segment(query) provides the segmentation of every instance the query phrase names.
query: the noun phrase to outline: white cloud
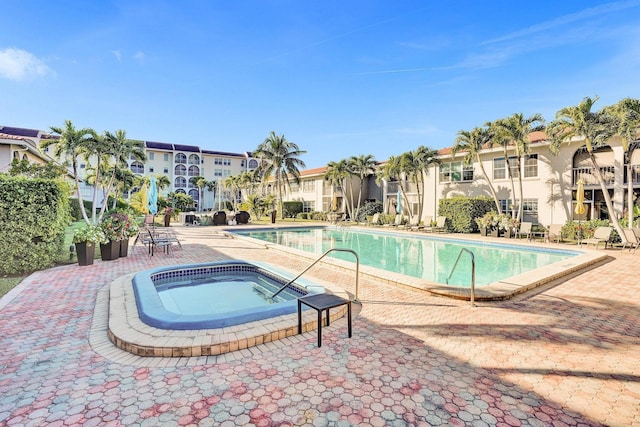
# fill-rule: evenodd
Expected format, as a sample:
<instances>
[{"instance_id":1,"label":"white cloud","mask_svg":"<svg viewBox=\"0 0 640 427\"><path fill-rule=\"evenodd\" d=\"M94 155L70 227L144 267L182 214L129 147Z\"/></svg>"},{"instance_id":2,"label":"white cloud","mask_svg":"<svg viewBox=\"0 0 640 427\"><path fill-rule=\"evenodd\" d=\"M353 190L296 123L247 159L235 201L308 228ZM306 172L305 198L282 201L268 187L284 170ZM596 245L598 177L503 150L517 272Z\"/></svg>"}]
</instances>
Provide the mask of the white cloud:
<instances>
[{"instance_id":1,"label":"white cloud","mask_svg":"<svg viewBox=\"0 0 640 427\"><path fill-rule=\"evenodd\" d=\"M145 55L143 52L139 51L134 54L134 59L135 59L140 63L142 64L143 63L145 59Z\"/></svg>"},{"instance_id":2,"label":"white cloud","mask_svg":"<svg viewBox=\"0 0 640 427\"><path fill-rule=\"evenodd\" d=\"M28 52L20 49L11 48L7 48L0 51L0 76L12 80L20 81L47 75L54 72L44 62Z\"/></svg>"}]
</instances>

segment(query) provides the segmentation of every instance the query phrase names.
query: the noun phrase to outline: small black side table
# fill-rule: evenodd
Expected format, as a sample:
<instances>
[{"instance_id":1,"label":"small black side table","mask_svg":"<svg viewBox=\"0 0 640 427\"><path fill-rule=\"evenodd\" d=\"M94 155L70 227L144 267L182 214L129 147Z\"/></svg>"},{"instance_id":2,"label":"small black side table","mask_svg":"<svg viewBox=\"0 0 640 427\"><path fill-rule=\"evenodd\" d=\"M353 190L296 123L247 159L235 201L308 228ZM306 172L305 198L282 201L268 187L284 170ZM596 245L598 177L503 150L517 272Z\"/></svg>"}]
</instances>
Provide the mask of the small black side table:
<instances>
[{"instance_id":1,"label":"small black side table","mask_svg":"<svg viewBox=\"0 0 640 427\"><path fill-rule=\"evenodd\" d=\"M332 294L316 294L308 296L302 297L298 299L298 334L302 334L302 303L316 310L318 314L318 347L321 347L322 341L322 312L326 310L326 325L330 325L330 320L329 309L345 305L347 305L348 325L348 335L350 339L352 336L352 302L348 300Z\"/></svg>"}]
</instances>

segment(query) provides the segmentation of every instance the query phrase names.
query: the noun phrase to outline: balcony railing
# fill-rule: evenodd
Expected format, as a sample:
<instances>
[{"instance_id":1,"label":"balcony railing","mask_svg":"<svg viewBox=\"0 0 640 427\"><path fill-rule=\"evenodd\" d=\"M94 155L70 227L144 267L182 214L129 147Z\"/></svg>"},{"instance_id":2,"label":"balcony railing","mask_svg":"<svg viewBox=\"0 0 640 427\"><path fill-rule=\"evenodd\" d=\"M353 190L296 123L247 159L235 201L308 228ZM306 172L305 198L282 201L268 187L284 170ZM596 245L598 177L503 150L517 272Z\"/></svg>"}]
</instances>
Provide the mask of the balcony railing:
<instances>
[{"instance_id":1,"label":"balcony railing","mask_svg":"<svg viewBox=\"0 0 640 427\"><path fill-rule=\"evenodd\" d=\"M394 193L400 190L400 186L398 182L388 182L387 185L387 192L390 193ZM417 193L417 187L415 183L411 182L408 182L404 184L404 189L406 193Z\"/></svg>"},{"instance_id":2,"label":"balcony railing","mask_svg":"<svg viewBox=\"0 0 640 427\"><path fill-rule=\"evenodd\" d=\"M598 179L594 173L593 175L593 168L589 167L585 167L581 168L573 168L573 182L575 186L579 182L577 181L582 180L585 186L592 186L599 185ZM607 166L599 168L602 175L604 179L606 185L613 185L615 181L615 166Z\"/></svg>"},{"instance_id":3,"label":"balcony railing","mask_svg":"<svg viewBox=\"0 0 640 427\"><path fill-rule=\"evenodd\" d=\"M633 184L640 184L640 165L632 165L631 168L631 176ZM624 180L625 184L628 183L627 170L625 166L624 175Z\"/></svg>"}]
</instances>

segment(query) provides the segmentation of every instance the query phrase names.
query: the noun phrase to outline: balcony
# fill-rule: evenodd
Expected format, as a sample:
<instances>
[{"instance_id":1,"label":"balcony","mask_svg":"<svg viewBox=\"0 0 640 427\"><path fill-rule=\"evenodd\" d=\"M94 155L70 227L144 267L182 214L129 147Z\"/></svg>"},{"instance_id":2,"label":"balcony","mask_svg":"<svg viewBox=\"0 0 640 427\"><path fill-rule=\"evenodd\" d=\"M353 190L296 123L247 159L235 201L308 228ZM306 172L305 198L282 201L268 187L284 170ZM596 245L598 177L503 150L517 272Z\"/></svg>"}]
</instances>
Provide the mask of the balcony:
<instances>
[{"instance_id":1,"label":"balcony","mask_svg":"<svg viewBox=\"0 0 640 427\"><path fill-rule=\"evenodd\" d=\"M593 173L593 168L589 167L584 167L580 168L573 168L573 184L577 185L578 181L582 180L585 186L595 186L599 185L598 179ZM599 168L602 175L607 186L613 185L615 182L615 166L607 166Z\"/></svg>"},{"instance_id":2,"label":"balcony","mask_svg":"<svg viewBox=\"0 0 640 427\"><path fill-rule=\"evenodd\" d=\"M389 194L394 193L400 190L400 187L399 182L395 181L393 182L388 182L387 185L387 191ZM404 183L404 189L406 193L417 193L417 187L415 183L411 182L408 182Z\"/></svg>"}]
</instances>

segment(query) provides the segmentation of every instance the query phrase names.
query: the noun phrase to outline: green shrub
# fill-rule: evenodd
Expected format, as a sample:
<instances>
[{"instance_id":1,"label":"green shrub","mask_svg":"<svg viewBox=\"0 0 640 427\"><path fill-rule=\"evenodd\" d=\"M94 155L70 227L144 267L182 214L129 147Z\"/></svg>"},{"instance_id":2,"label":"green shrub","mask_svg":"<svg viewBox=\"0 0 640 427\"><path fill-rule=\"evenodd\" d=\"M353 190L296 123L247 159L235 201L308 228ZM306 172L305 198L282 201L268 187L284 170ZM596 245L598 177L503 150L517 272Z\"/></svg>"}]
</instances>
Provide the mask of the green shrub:
<instances>
[{"instance_id":1,"label":"green shrub","mask_svg":"<svg viewBox=\"0 0 640 427\"><path fill-rule=\"evenodd\" d=\"M441 199L439 203L438 212L438 216L447 216L447 224L449 231L460 233L470 233L478 231L478 226L474 218L482 217L488 212L495 211L495 204L492 198L484 197L478 197L474 198L462 197L455 197L447 199Z\"/></svg>"},{"instance_id":2,"label":"green shrub","mask_svg":"<svg viewBox=\"0 0 640 427\"><path fill-rule=\"evenodd\" d=\"M366 220L367 216L371 216L377 213L383 213L383 206L382 202L376 201L368 202L361 206L356 219L357 222L365 222Z\"/></svg>"},{"instance_id":3,"label":"green shrub","mask_svg":"<svg viewBox=\"0 0 640 427\"><path fill-rule=\"evenodd\" d=\"M296 218L298 214L303 211L303 201L283 201L284 216L288 218Z\"/></svg>"},{"instance_id":4,"label":"green shrub","mask_svg":"<svg viewBox=\"0 0 640 427\"><path fill-rule=\"evenodd\" d=\"M70 198L69 201L69 207L71 219L73 221L79 221L83 220L82 214L80 208L79 202L77 198ZM84 207L86 212L88 216L91 216L92 208L92 201L83 200Z\"/></svg>"},{"instance_id":5,"label":"green shrub","mask_svg":"<svg viewBox=\"0 0 640 427\"><path fill-rule=\"evenodd\" d=\"M0 176L0 222L3 227L3 233L0 233L0 274L19 274L51 267L56 261L59 254L63 249L65 228L69 222L69 186L64 182L57 180L33 179Z\"/></svg>"}]
</instances>

